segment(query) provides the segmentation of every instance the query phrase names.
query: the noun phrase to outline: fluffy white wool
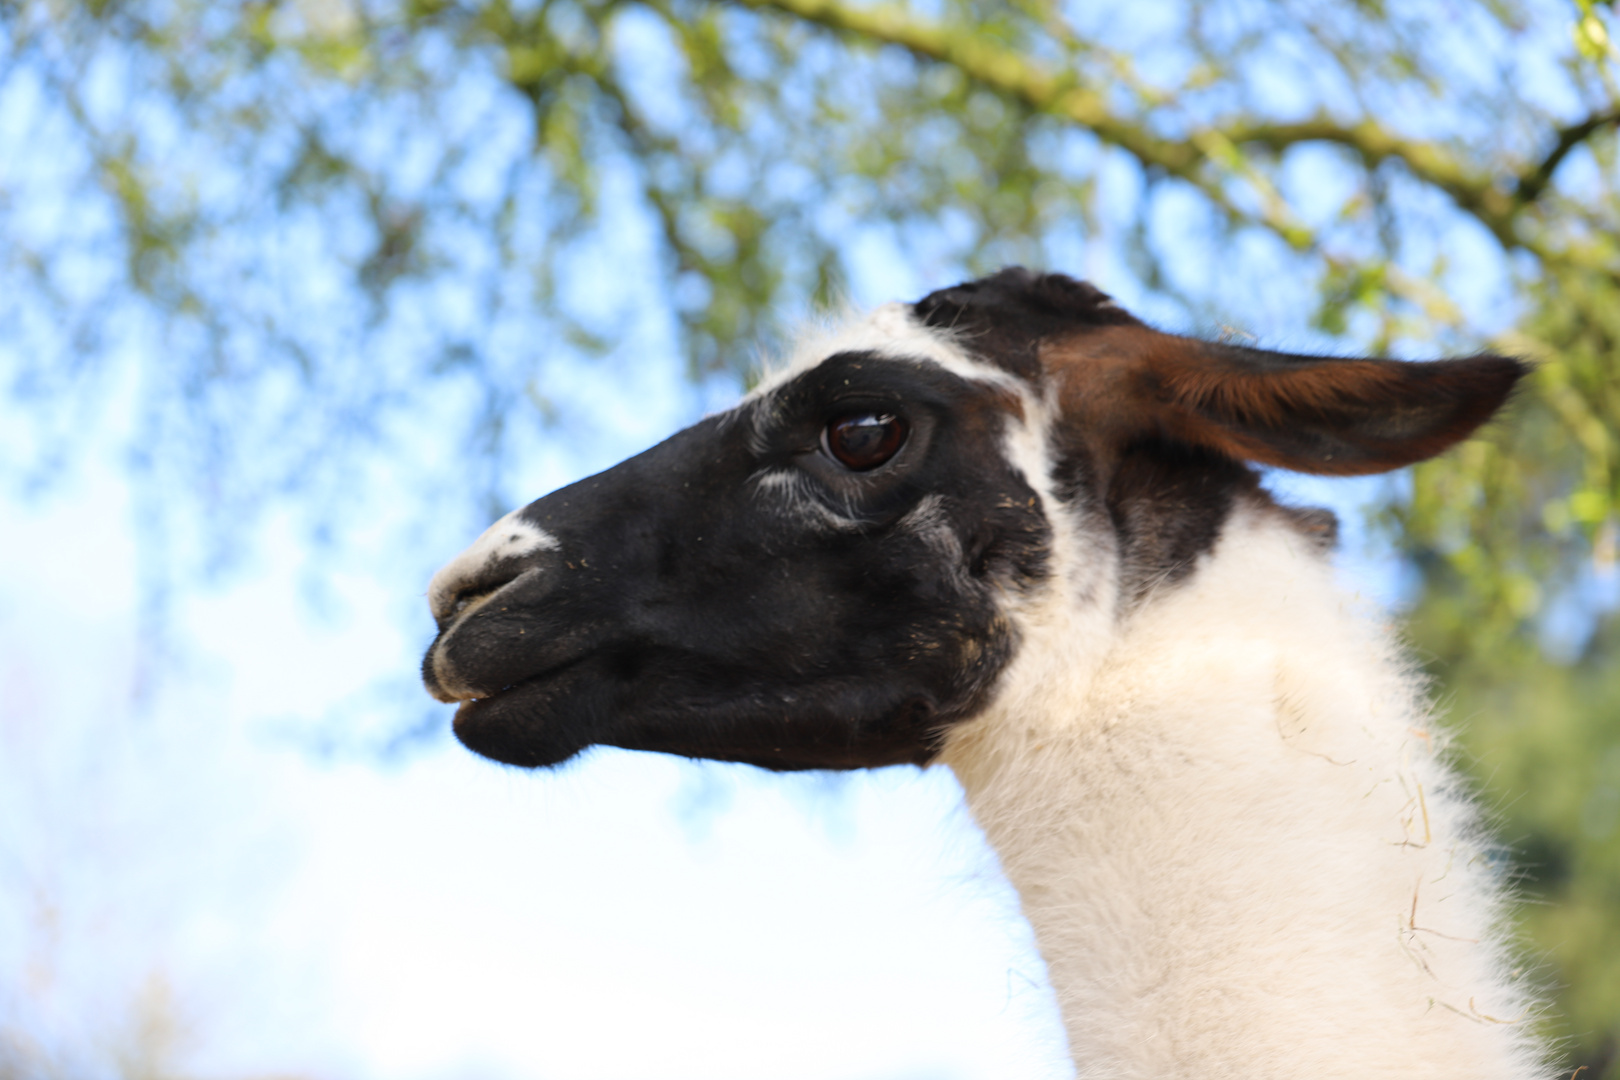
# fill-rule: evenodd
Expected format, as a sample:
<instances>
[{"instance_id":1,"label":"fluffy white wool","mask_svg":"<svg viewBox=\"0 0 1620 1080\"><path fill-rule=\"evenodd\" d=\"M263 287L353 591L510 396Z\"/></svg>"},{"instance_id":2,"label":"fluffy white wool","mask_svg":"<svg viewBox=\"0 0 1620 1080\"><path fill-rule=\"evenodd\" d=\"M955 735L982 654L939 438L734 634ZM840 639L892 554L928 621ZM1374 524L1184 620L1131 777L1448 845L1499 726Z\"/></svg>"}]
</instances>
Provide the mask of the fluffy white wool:
<instances>
[{"instance_id":1,"label":"fluffy white wool","mask_svg":"<svg viewBox=\"0 0 1620 1080\"><path fill-rule=\"evenodd\" d=\"M1081 1078L1415 1077L1487 1080L1549 1076L1524 1022L1533 1002L1505 966L1499 874L1483 858L1477 812L1444 760L1443 736L1389 634L1340 591L1327 560L1272 510L1240 509L1189 580L1156 594L1098 643L1098 622L1057 590L1013 615L1024 640L989 713L952 732L944 755L1021 898L1051 972ZM1064 561L1086 558L1084 537L1076 527Z\"/></svg>"}]
</instances>

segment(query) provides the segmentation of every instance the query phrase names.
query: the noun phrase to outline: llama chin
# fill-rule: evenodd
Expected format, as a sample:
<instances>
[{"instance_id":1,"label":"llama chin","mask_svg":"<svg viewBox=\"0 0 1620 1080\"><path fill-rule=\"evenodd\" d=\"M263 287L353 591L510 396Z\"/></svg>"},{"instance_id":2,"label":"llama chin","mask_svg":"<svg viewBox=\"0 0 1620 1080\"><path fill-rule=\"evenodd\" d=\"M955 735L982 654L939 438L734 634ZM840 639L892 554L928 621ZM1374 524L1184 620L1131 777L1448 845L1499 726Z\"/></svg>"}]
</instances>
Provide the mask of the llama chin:
<instances>
[{"instance_id":1,"label":"llama chin","mask_svg":"<svg viewBox=\"0 0 1620 1080\"><path fill-rule=\"evenodd\" d=\"M1021 900L1051 974L1080 1076L1547 1078L1544 1052L1521 1022L1536 1004L1510 972L1502 888L1475 805L1445 758L1445 736L1392 636L1333 582L1331 514L1279 506L1261 486L1255 463L1332 476L1385 472L1437 454L1471 434L1502 405L1525 366L1490 354L1427 363L1300 356L1178 337L1147 327L1089 284L1013 269L813 334L737 407L507 516L435 577L429 594L441 632L423 660L424 683L441 700L462 700L455 732L470 749L512 765L551 766L597 744L740 762L778 770L943 764L953 770Z\"/></svg>"}]
</instances>

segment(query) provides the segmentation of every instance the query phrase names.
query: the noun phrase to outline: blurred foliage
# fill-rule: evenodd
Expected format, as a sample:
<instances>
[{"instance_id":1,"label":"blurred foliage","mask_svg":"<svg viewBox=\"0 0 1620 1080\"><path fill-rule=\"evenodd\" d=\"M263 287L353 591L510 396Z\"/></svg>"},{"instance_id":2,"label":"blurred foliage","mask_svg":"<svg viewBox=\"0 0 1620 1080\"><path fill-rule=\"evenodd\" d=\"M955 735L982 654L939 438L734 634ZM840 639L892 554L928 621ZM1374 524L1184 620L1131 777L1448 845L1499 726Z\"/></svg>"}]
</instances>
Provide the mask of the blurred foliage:
<instances>
[{"instance_id":1,"label":"blurred foliage","mask_svg":"<svg viewBox=\"0 0 1620 1080\"><path fill-rule=\"evenodd\" d=\"M1582 1075L1612 1076L1617 1059L1616 1020L1620 1011L1620 821L1620 666L1612 662L1620 649L1612 622L1588 657L1570 666L1539 659L1518 663L1506 673L1474 660L1461 663L1453 671L1453 714L1463 722L1461 735L1520 867L1523 927L1557 982L1569 988L1558 1000L1562 1015L1548 1019L1548 1032L1568 1043L1591 1069Z\"/></svg>"},{"instance_id":2,"label":"blurred foliage","mask_svg":"<svg viewBox=\"0 0 1620 1080\"><path fill-rule=\"evenodd\" d=\"M111 1038L103 1037L99 1046L80 1045L67 1048L44 1045L30 1025L12 1016L0 1021L0 1080L66 1080L71 1077L109 1075L126 1080L181 1080L187 1073L177 1064L187 1034L176 1011L172 991L161 975L153 974L129 1004L127 1017L102 1017L100 1030L113 1033ZM49 972L35 969L29 973L39 980L49 980Z\"/></svg>"},{"instance_id":3,"label":"blurred foliage","mask_svg":"<svg viewBox=\"0 0 1620 1080\"><path fill-rule=\"evenodd\" d=\"M1615 574L1620 525L1620 284L1615 14L1590 0L1441 0L1400 5L1344 0L1221 0L1105 6L959 0L869 5L826 0L312 0L218 4L191 0L2 0L0 10L0 378L34 423L0 438L7 473L46 488L72 464L86 424L118 429L133 469L153 582L226 560L245 523L290 496L332 531L380 449L403 453L422 424L459 432L465 453L448 465L483 498L469 520L499 507L513 431L570 422L552 359L680 353L694 374L746 375L778 326L859 287L864 266L907 277L894 294L1020 260L1091 275L1159 322L1211 330L1238 325L1326 348L1419 354L1493 347L1536 358L1540 367L1491 436L1417 469L1387 519L1421 576L1413 632L1472 720L1471 745L1537 880L1528 920L1570 1017L1571 1060L1595 1062L1620 1030L1620 887L1612 807L1620 733ZM458 490L443 477L425 483L436 514ZM207 557L176 541L194 520Z\"/></svg>"}]
</instances>

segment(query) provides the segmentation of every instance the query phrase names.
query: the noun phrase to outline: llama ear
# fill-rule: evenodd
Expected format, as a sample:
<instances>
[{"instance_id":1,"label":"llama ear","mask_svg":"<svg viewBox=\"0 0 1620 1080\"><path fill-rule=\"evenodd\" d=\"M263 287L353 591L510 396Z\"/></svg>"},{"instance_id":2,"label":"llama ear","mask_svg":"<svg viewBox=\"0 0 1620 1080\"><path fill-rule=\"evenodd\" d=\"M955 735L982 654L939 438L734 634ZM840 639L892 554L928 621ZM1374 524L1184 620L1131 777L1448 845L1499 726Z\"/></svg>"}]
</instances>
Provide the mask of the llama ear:
<instances>
[{"instance_id":1,"label":"llama ear","mask_svg":"<svg viewBox=\"0 0 1620 1080\"><path fill-rule=\"evenodd\" d=\"M1472 433L1504 403L1515 384L1530 368L1518 360L1489 354L1428 362L1310 357L1171 338L1177 346L1155 348L1141 360L1141 372L1164 432L1182 441L1214 449L1233 457L1307 473L1357 475L1388 471L1437 455Z\"/></svg>"}]
</instances>

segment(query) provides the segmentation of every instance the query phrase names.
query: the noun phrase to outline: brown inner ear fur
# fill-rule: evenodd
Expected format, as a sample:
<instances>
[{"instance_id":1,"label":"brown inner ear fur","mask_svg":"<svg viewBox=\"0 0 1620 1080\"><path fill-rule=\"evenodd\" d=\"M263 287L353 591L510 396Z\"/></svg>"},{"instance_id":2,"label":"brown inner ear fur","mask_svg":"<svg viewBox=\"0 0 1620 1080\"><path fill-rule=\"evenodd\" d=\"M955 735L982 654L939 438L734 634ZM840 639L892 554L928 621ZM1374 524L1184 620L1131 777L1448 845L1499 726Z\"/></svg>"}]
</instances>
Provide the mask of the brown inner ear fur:
<instances>
[{"instance_id":1,"label":"brown inner ear fur","mask_svg":"<svg viewBox=\"0 0 1620 1080\"><path fill-rule=\"evenodd\" d=\"M1359 475L1389 471L1431 457L1467 437L1501 406L1527 367L1517 360L1491 355L1419 363L1381 359L1337 359L1275 353L1165 334L1140 325L1094 327L1041 345L1042 367L1058 380L1060 401L1069 426L1087 442L1099 466L1108 474L1134 443L1167 440L1214 451L1227 457L1316 474Z\"/></svg>"}]
</instances>

